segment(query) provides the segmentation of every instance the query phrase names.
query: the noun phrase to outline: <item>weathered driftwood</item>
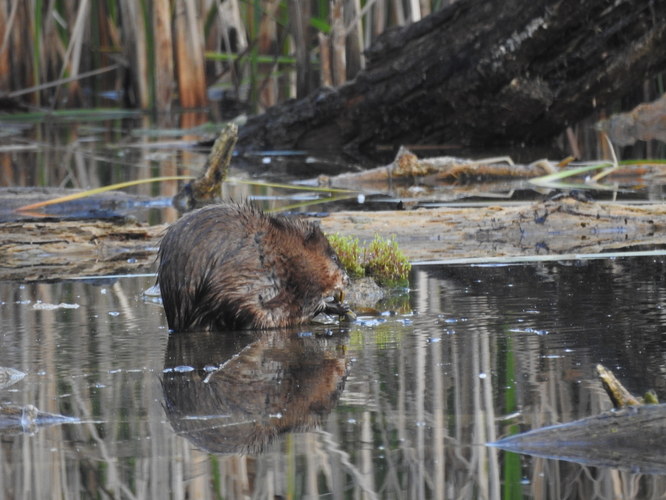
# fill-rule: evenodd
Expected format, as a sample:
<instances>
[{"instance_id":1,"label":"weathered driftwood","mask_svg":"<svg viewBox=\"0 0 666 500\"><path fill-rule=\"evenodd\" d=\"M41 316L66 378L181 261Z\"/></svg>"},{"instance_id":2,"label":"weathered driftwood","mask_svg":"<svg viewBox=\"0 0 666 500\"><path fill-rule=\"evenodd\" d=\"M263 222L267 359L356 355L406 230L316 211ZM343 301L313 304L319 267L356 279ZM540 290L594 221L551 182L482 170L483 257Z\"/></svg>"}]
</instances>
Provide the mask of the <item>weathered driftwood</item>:
<instances>
[{"instance_id":1,"label":"weathered driftwood","mask_svg":"<svg viewBox=\"0 0 666 500\"><path fill-rule=\"evenodd\" d=\"M155 260L157 245L165 226L149 226L136 222L100 220L55 221L21 221L0 223L0 280L19 280L34 281L55 280L84 275L92 276L134 272L149 268Z\"/></svg>"},{"instance_id":2,"label":"weathered driftwood","mask_svg":"<svg viewBox=\"0 0 666 500\"><path fill-rule=\"evenodd\" d=\"M641 104L629 112L614 114L609 118L596 123L597 128L607 133L612 142L617 145L621 146L634 144L638 140L647 141L655 139L666 143L666 94L656 101Z\"/></svg>"},{"instance_id":3,"label":"weathered driftwood","mask_svg":"<svg viewBox=\"0 0 666 500\"><path fill-rule=\"evenodd\" d=\"M570 461L597 467L610 467L645 473L666 474L666 405L646 405L631 407L594 416L565 424L547 427L508 437L490 445L509 451L542 457Z\"/></svg>"},{"instance_id":4,"label":"weathered driftwood","mask_svg":"<svg viewBox=\"0 0 666 500\"><path fill-rule=\"evenodd\" d=\"M471 258L592 253L636 247L666 244L666 205L632 206L610 203L591 203L565 198L527 205L423 209L403 211L369 212L337 212L319 220L325 232L355 236L361 239L371 239L376 235L395 236L400 247L412 262ZM59 222L12 222L0 224L0 280L38 280L61 279L72 276L114 274L149 269L154 262L159 239L165 230L165 226L147 226L133 222L115 223L108 221L63 221Z\"/></svg>"},{"instance_id":5,"label":"weathered driftwood","mask_svg":"<svg viewBox=\"0 0 666 500\"><path fill-rule=\"evenodd\" d=\"M600 364L596 366L597 375L602 383L603 387L610 399L615 409L629 406L634 406L643 404L641 400L630 393L615 376L612 371Z\"/></svg>"},{"instance_id":6,"label":"weathered driftwood","mask_svg":"<svg viewBox=\"0 0 666 500\"><path fill-rule=\"evenodd\" d=\"M492 142L544 142L563 131L567 126L591 114L597 106L604 106L621 97L642 81L662 70L666 63L666 51L661 50L666 40L666 7L666 2L589 0L584 2L568 0L549 0L488 2L484 0L459 0L413 24L384 32L366 52L367 66L350 82L335 89L325 88L306 97L273 107L264 114L250 118L240 131L239 142L241 149L306 148L345 150L354 155L374 156L380 144L473 144L486 146Z\"/></svg>"},{"instance_id":7,"label":"weathered driftwood","mask_svg":"<svg viewBox=\"0 0 666 500\"><path fill-rule=\"evenodd\" d=\"M424 192L424 196L433 197L432 189L423 189L430 187L434 189L469 179L474 179L473 189L480 193L484 188L480 181L492 182L494 188L503 183L494 181L509 181L520 179L528 179L555 173L557 165L547 160L539 160L526 165L517 165L508 157L498 157L475 160L446 156L427 158L419 158L407 148L401 147L393 161L387 165L357 172L348 172L333 176L320 175L317 179L318 186L340 189L359 190L366 194L380 193L391 194L397 197L414 197ZM457 185L456 192L465 191Z\"/></svg>"},{"instance_id":8,"label":"weathered driftwood","mask_svg":"<svg viewBox=\"0 0 666 500\"><path fill-rule=\"evenodd\" d=\"M238 135L238 126L233 123L228 123L220 133L214 143L202 173L198 178L184 185L173 199L173 205L182 212L189 211L220 200L222 184L227 177L229 166Z\"/></svg>"},{"instance_id":9,"label":"weathered driftwood","mask_svg":"<svg viewBox=\"0 0 666 500\"><path fill-rule=\"evenodd\" d=\"M657 205L637 207L610 203L588 203L566 198L547 202L518 206L491 206L480 208L446 208L426 210L378 212L374 213L350 212L334 213L322 221L323 230L367 238L375 234L395 236L401 248L412 261L432 261L462 258L485 258L499 256L514 256L583 253L594 253L611 250L617 250L638 245L666 244L666 205Z\"/></svg>"}]
</instances>

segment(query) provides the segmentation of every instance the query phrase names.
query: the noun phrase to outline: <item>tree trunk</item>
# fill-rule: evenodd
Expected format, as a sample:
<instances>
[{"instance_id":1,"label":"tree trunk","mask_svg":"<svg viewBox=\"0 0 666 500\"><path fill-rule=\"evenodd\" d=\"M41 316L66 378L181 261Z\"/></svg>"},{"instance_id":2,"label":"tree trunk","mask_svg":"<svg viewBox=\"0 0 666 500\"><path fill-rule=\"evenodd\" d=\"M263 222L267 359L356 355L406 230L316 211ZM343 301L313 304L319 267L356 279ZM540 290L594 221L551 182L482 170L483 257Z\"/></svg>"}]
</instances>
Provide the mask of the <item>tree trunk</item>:
<instances>
[{"instance_id":1,"label":"tree trunk","mask_svg":"<svg viewBox=\"0 0 666 500\"><path fill-rule=\"evenodd\" d=\"M596 106L604 106L666 67L666 22L666 2L645 0L508 0L501 2L482 0L460 0L412 25L386 31L366 53L368 66L352 81L336 89L324 88L303 99L286 102L250 119L241 130L239 142L240 149L275 148L343 149L355 156L374 156L378 145L429 144L487 145L515 142L544 143L573 123L589 115Z\"/></svg>"}]
</instances>

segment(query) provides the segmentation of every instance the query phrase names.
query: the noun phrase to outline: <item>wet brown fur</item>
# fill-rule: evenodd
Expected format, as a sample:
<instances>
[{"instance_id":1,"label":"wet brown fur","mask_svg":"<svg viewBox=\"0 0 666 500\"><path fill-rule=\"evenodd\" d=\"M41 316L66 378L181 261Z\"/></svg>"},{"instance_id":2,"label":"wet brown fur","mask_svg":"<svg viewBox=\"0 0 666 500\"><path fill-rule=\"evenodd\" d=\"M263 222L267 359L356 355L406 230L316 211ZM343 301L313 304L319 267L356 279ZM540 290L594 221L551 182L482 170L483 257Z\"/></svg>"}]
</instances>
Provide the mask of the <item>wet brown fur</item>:
<instances>
[{"instance_id":1,"label":"wet brown fur","mask_svg":"<svg viewBox=\"0 0 666 500\"><path fill-rule=\"evenodd\" d=\"M199 329L259 329L290 326L305 322L327 308L324 299L342 288L347 279L332 248L318 226L311 222L279 216L270 216L247 204L227 203L204 208L186 215L169 228L161 243L159 255L158 281L169 328L177 331Z\"/></svg>"}]
</instances>

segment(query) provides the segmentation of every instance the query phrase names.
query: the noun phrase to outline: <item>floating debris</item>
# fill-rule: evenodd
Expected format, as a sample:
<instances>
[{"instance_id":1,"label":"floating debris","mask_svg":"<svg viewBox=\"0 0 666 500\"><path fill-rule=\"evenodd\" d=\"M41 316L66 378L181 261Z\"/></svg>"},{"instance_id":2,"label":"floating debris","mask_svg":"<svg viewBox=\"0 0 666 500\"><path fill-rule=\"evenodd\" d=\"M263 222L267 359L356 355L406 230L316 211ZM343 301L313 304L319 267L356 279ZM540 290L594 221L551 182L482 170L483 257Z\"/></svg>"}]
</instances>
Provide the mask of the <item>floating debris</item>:
<instances>
[{"instance_id":1,"label":"floating debris","mask_svg":"<svg viewBox=\"0 0 666 500\"><path fill-rule=\"evenodd\" d=\"M44 303L39 301L33 304L33 309L38 310L45 310L68 309L77 309L81 306L78 304L62 303L58 304Z\"/></svg>"},{"instance_id":2,"label":"floating debris","mask_svg":"<svg viewBox=\"0 0 666 500\"><path fill-rule=\"evenodd\" d=\"M68 423L78 423L80 419L41 411L33 405L20 406L8 405L4 405L0 407L0 434L16 434L23 433L32 434L36 432L39 427Z\"/></svg>"},{"instance_id":3,"label":"floating debris","mask_svg":"<svg viewBox=\"0 0 666 500\"><path fill-rule=\"evenodd\" d=\"M638 140L644 141L655 140L666 142L666 121L664 117L666 113L666 94L657 100L649 103L642 103L629 112L614 114L609 118L595 123L596 128L608 134L613 143L619 146L633 145Z\"/></svg>"},{"instance_id":4,"label":"floating debris","mask_svg":"<svg viewBox=\"0 0 666 500\"><path fill-rule=\"evenodd\" d=\"M25 373L10 367L0 367L0 389L4 389L13 385L24 378L26 375Z\"/></svg>"}]
</instances>

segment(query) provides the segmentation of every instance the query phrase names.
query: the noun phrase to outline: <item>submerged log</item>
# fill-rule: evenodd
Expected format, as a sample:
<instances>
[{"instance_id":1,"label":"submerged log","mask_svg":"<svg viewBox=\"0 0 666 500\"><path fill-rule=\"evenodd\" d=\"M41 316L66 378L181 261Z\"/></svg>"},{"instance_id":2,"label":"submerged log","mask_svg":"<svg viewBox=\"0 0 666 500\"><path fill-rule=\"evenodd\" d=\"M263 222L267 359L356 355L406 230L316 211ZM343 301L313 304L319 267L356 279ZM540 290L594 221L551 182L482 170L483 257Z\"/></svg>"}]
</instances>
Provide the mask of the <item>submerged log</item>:
<instances>
[{"instance_id":1,"label":"submerged log","mask_svg":"<svg viewBox=\"0 0 666 500\"><path fill-rule=\"evenodd\" d=\"M666 474L666 468L666 405L647 405L629 407L624 409L605 413L565 424L542 428L505 438L489 445L509 451L547 458L570 461L597 467L609 467L651 474Z\"/></svg>"},{"instance_id":2,"label":"submerged log","mask_svg":"<svg viewBox=\"0 0 666 500\"><path fill-rule=\"evenodd\" d=\"M333 213L319 220L325 233L338 233L357 237L364 241L373 239L376 234L387 237L395 236L400 248L412 262L450 261L456 259L484 259L541 255L585 254L620 250L642 246L666 245L666 208L663 204L644 206L582 202L571 197L538 203L513 206L421 209L404 211L366 212L351 211ZM0 223L0 280L53 280L82 275L98 275L145 271L154 264L157 247L166 226L148 226L133 222L93 221L29 222Z\"/></svg>"},{"instance_id":3,"label":"submerged log","mask_svg":"<svg viewBox=\"0 0 666 500\"><path fill-rule=\"evenodd\" d=\"M466 144L487 146L491 143L522 142L545 142L571 124L588 116L596 106L604 106L625 94L642 81L666 67L666 24L658 20L666 18L666 2L589 0L584 2L568 0L550 0L489 2L482 0L459 0L416 23L384 32L367 52L367 66L350 82L338 88L324 88L305 98L275 106L262 115L253 117L240 129L239 143L240 149L293 148L343 148L355 156L374 156L379 144Z\"/></svg>"}]
</instances>

